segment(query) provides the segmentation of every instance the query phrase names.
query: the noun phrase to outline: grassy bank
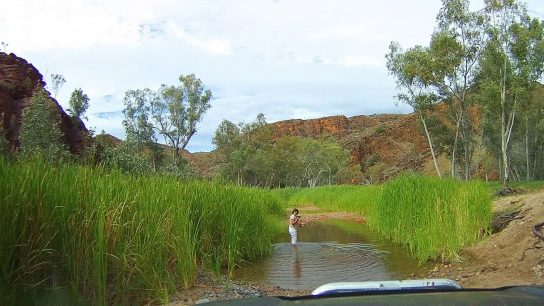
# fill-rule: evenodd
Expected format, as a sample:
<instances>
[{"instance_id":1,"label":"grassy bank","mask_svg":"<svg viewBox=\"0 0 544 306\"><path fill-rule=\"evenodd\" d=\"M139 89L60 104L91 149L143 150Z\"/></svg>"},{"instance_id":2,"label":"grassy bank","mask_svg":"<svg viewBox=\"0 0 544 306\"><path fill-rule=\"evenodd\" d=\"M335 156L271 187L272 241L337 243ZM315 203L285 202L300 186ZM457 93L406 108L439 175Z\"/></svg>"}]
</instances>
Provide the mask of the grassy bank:
<instances>
[{"instance_id":1,"label":"grassy bank","mask_svg":"<svg viewBox=\"0 0 544 306\"><path fill-rule=\"evenodd\" d=\"M170 294L183 286L190 286L195 280L197 263L218 267L226 266L230 272L240 261L258 257L269 252L272 239L281 230L277 221L282 212L277 198L262 190L219 185L201 182L180 182L167 177L140 178L74 166L51 167L39 162L13 164L0 160L0 266L0 304L42 304L54 295L54 299L73 304L89 301L93 304L136 304L153 300L167 302Z\"/></svg>"},{"instance_id":2,"label":"grassy bank","mask_svg":"<svg viewBox=\"0 0 544 306\"><path fill-rule=\"evenodd\" d=\"M283 203L288 207L301 206L306 204L315 205L323 209L334 211L347 211L357 213L367 217L371 214L381 197L382 186L367 186L337 185L335 186L326 186L315 188L306 188L292 189L287 191L287 195L281 195L286 192L281 190L276 191L281 198L287 198Z\"/></svg>"},{"instance_id":3,"label":"grassy bank","mask_svg":"<svg viewBox=\"0 0 544 306\"><path fill-rule=\"evenodd\" d=\"M361 214L366 217L370 228L397 243L407 246L415 258L422 262L431 259L454 259L461 248L475 241L483 232L488 230L491 222L491 196L488 189L484 184L476 182L465 182L449 179L442 179L412 175L404 175L381 186L333 186L310 189L302 189L290 196L289 207L311 204L327 209L353 212Z\"/></svg>"}]
</instances>

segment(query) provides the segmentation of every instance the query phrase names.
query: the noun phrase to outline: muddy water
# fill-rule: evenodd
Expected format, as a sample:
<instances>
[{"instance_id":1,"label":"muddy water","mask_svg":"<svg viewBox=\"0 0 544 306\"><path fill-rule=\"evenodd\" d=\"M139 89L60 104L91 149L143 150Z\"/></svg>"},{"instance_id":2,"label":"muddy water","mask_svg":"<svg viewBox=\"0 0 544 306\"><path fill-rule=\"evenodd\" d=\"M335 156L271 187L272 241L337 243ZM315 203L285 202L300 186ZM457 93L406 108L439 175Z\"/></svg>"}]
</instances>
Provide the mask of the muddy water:
<instances>
[{"instance_id":1,"label":"muddy water","mask_svg":"<svg viewBox=\"0 0 544 306\"><path fill-rule=\"evenodd\" d=\"M429 267L417 265L415 261L410 259L406 250L379 239L364 225L345 220L329 220L329 221L311 223L299 230L299 242L295 248L290 243L290 238L287 232L278 239L278 243L274 244L272 254L261 260L243 265L235 274L236 279L263 282L286 289L297 289L302 290L313 289L327 282L386 280L403 279L418 277L428 271Z\"/></svg>"}]
</instances>

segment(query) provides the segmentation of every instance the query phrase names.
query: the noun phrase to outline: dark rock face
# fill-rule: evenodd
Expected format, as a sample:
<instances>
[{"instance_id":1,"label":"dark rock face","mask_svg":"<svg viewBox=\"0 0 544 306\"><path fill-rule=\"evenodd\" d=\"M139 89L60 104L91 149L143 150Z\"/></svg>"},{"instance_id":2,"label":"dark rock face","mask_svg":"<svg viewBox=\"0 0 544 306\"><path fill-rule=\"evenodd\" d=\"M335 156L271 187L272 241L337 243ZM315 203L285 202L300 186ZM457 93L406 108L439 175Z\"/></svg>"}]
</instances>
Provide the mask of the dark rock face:
<instances>
[{"instance_id":1,"label":"dark rock face","mask_svg":"<svg viewBox=\"0 0 544 306\"><path fill-rule=\"evenodd\" d=\"M0 116L6 139L14 150L19 149L19 131L21 123L23 109L29 104L34 90L37 86L45 87L46 83L43 81L43 77L36 68L25 60L12 53L8 54L0 52ZM87 129L82 121L78 119L75 120L66 114L56 100L50 97L55 109L55 111L59 113L61 130L64 136L64 142L69 150L75 154L81 153L90 137Z\"/></svg>"}]
</instances>

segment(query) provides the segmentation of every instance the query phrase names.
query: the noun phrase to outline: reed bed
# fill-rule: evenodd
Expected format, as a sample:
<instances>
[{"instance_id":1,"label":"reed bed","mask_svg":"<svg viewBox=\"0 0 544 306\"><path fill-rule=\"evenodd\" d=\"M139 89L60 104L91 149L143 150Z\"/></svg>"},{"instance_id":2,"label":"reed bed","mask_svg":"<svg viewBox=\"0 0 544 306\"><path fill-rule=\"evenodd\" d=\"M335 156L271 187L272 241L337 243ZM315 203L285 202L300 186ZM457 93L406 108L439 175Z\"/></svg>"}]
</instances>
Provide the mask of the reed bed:
<instances>
[{"instance_id":1,"label":"reed bed","mask_svg":"<svg viewBox=\"0 0 544 306\"><path fill-rule=\"evenodd\" d=\"M217 269L226 268L229 273L241 262L262 256L269 252L271 242L281 229L278 223L282 209L277 198L264 190L226 186L203 182L183 182L167 177L131 177L119 173L68 165L52 167L38 161L15 164L0 160L0 271L0 304L40 304L55 295L54 300L67 304L137 304L155 302L167 303L172 292L194 284L197 264L210 265Z\"/></svg>"},{"instance_id":2,"label":"reed bed","mask_svg":"<svg viewBox=\"0 0 544 306\"><path fill-rule=\"evenodd\" d=\"M490 228L491 216L491 196L485 184L478 182L463 182L451 179L443 179L406 174L380 186L331 186L300 190L291 196L288 203L290 207L312 204L325 209L358 213L366 218L370 229L395 242L406 246L414 258L422 263L430 259L455 260L460 249L476 240Z\"/></svg>"},{"instance_id":3,"label":"reed bed","mask_svg":"<svg viewBox=\"0 0 544 306\"><path fill-rule=\"evenodd\" d=\"M489 231L491 220L491 196L484 184L476 181L464 182L452 179L443 179L406 174L384 185L381 199L376 207L370 226L379 232L396 242L407 246L415 257L421 262L431 259L453 260L457 258L459 249L475 241L485 232Z\"/></svg>"}]
</instances>

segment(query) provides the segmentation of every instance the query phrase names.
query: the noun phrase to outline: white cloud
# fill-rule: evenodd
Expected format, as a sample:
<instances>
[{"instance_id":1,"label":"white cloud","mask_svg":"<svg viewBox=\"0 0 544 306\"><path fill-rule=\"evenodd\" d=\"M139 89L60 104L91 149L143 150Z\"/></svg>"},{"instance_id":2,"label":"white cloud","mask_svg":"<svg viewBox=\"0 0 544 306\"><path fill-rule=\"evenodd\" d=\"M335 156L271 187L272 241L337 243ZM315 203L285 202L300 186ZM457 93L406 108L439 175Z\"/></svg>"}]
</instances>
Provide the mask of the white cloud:
<instances>
[{"instance_id":1,"label":"white cloud","mask_svg":"<svg viewBox=\"0 0 544 306\"><path fill-rule=\"evenodd\" d=\"M71 1L51 0L42 1L32 0L22 0L6 7L2 17L7 26L5 39L9 41L13 48L21 51L32 50L75 48L84 48L100 44L122 44L131 43L139 39L138 24L134 18L123 18L98 2L93 2L78 0Z\"/></svg>"},{"instance_id":2,"label":"white cloud","mask_svg":"<svg viewBox=\"0 0 544 306\"><path fill-rule=\"evenodd\" d=\"M348 55L343 58L342 63L347 66L373 66L377 67L383 65L383 61L373 58L371 58L365 55Z\"/></svg>"},{"instance_id":3,"label":"white cloud","mask_svg":"<svg viewBox=\"0 0 544 306\"><path fill-rule=\"evenodd\" d=\"M220 39L212 39L208 40L199 38L186 32L186 30L175 24L169 21L167 28L168 34L171 34L174 38L181 39L189 44L212 54L223 55L227 55L232 54L232 48L228 41Z\"/></svg>"},{"instance_id":4,"label":"white cloud","mask_svg":"<svg viewBox=\"0 0 544 306\"><path fill-rule=\"evenodd\" d=\"M162 83L175 84L179 75L194 73L213 91L216 98L189 147L195 150L211 150L211 136L222 119L249 122L261 111L269 121L336 115L350 116L386 112L409 112L409 107L396 107L392 98L396 91L393 79L387 75L384 59L390 41L397 41L405 48L429 42L441 2L436 0L407 1L403 0L374 1L364 0L253 0L153 0L20 0L3 3L0 7L0 40L9 44L8 50L28 60L44 75L55 72L64 75L67 81L59 96L59 102L66 106L71 90L81 87L91 98L88 126L103 129L119 137L123 134L121 122L124 92L129 89L158 88ZM542 0L528 0L530 12L543 14ZM474 0L474 7L483 6L483 0Z\"/></svg>"}]
</instances>

